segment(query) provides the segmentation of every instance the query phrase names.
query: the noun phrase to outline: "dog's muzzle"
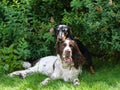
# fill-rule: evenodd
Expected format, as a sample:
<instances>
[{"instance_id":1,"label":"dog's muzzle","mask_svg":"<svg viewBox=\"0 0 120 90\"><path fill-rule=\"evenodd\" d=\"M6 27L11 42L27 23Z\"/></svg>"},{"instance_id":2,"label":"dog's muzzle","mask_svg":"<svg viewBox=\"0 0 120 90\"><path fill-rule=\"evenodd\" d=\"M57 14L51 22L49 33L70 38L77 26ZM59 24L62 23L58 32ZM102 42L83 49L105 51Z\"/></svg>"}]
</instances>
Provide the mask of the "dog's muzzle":
<instances>
[{"instance_id":1,"label":"dog's muzzle","mask_svg":"<svg viewBox=\"0 0 120 90\"><path fill-rule=\"evenodd\" d=\"M60 31L59 32L57 37L57 41L61 41L60 42L65 40L66 38L64 32Z\"/></svg>"},{"instance_id":2,"label":"dog's muzzle","mask_svg":"<svg viewBox=\"0 0 120 90\"><path fill-rule=\"evenodd\" d=\"M64 54L63 55L63 59L65 62L66 63L72 63L73 61L71 55L71 51L70 50L66 50Z\"/></svg>"}]
</instances>

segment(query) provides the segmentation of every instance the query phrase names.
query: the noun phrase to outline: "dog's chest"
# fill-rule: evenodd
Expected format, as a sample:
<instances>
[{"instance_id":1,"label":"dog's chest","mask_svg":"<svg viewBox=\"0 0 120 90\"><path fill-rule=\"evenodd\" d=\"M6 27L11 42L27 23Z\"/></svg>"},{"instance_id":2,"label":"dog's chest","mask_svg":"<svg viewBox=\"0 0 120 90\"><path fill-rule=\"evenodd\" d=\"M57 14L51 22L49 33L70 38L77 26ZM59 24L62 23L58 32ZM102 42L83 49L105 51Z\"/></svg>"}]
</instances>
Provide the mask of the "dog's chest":
<instances>
[{"instance_id":1,"label":"dog's chest","mask_svg":"<svg viewBox=\"0 0 120 90\"><path fill-rule=\"evenodd\" d=\"M62 73L61 77L66 81L70 81L74 79L75 78L77 78L80 72L80 70L78 70L73 67L71 67L64 69L63 67L62 72Z\"/></svg>"}]
</instances>

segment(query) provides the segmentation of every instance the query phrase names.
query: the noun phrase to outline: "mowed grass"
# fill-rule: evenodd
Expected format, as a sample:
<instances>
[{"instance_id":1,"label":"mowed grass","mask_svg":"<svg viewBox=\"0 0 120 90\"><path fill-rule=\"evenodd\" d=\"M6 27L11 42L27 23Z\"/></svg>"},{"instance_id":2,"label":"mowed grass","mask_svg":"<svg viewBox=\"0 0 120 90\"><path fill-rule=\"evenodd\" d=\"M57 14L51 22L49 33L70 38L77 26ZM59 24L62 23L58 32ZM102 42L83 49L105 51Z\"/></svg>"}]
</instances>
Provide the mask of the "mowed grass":
<instances>
[{"instance_id":1,"label":"mowed grass","mask_svg":"<svg viewBox=\"0 0 120 90\"><path fill-rule=\"evenodd\" d=\"M104 62L100 62L95 63L95 74L91 75L88 69L89 68L83 67L83 71L81 75L79 76L80 84L81 82L80 86L75 86L71 83L67 82L65 82L62 80L55 80L50 82L45 86L40 86L40 82L46 78L46 76L42 75L37 73L30 75L24 79L22 79L17 76L11 78L4 74L0 74L0 90L120 90L120 64L118 64L120 63L116 64L112 65L114 64L109 65L104 63Z\"/></svg>"}]
</instances>

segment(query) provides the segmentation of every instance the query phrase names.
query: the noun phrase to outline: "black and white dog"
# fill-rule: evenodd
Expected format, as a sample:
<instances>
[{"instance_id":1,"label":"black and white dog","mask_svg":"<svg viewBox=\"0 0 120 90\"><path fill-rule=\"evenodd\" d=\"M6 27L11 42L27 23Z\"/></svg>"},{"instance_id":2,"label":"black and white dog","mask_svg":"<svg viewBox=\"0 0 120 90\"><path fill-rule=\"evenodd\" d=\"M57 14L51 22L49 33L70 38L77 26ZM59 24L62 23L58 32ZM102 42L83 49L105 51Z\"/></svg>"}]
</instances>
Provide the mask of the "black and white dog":
<instances>
[{"instance_id":1,"label":"black and white dog","mask_svg":"<svg viewBox=\"0 0 120 90\"><path fill-rule=\"evenodd\" d=\"M90 71L93 75L94 71L94 70L92 62L91 56L88 50L82 43L83 42L81 42L77 39L76 39L73 37L71 28L69 26L62 24L63 25L59 25L55 27L55 28L50 30L50 32L54 33L54 36L56 40L56 42L60 42L66 40L64 39L69 38L75 41L77 44L79 48L79 49L82 53L85 58L88 65L90 69Z\"/></svg>"},{"instance_id":2,"label":"black and white dog","mask_svg":"<svg viewBox=\"0 0 120 90\"><path fill-rule=\"evenodd\" d=\"M18 75L22 77L23 78L24 78L31 73L38 72L45 75L50 76L44 80L39 84L44 85L45 85L49 82L47 81L58 79L63 79L65 81L71 82L75 85L79 85L80 83L78 77L78 76L82 71L82 62L84 58L78 48L76 42L72 41L74 40L67 39L66 40L59 42L56 44L57 54L57 56L47 56L40 59L39 60L34 66L25 70L16 71L9 74L10 77L14 77L12 76Z\"/></svg>"}]
</instances>

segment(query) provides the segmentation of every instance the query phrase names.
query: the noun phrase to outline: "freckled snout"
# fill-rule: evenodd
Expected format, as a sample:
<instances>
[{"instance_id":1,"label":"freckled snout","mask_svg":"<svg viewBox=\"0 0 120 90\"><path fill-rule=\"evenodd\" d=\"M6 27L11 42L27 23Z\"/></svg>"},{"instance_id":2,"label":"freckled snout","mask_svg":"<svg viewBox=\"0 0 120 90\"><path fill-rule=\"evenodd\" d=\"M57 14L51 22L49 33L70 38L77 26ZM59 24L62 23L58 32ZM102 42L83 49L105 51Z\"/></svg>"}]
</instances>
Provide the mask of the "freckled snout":
<instances>
[{"instance_id":1,"label":"freckled snout","mask_svg":"<svg viewBox=\"0 0 120 90\"><path fill-rule=\"evenodd\" d=\"M70 57L71 53L70 52L72 51L68 50L65 50L65 56L66 58Z\"/></svg>"},{"instance_id":2,"label":"freckled snout","mask_svg":"<svg viewBox=\"0 0 120 90\"><path fill-rule=\"evenodd\" d=\"M57 40L60 41L60 42L65 40L66 38L65 33L61 31L59 31L59 33L57 37Z\"/></svg>"},{"instance_id":3,"label":"freckled snout","mask_svg":"<svg viewBox=\"0 0 120 90\"><path fill-rule=\"evenodd\" d=\"M70 54L70 50L65 50L66 55L67 54Z\"/></svg>"}]
</instances>

